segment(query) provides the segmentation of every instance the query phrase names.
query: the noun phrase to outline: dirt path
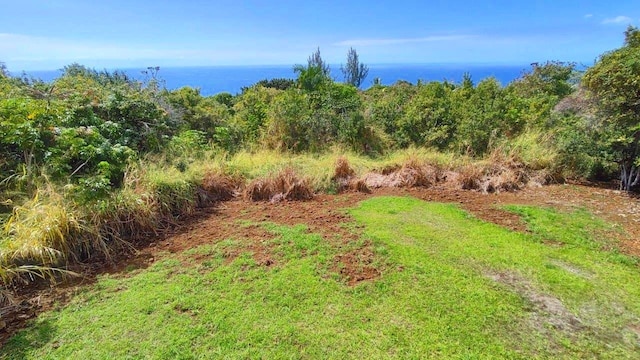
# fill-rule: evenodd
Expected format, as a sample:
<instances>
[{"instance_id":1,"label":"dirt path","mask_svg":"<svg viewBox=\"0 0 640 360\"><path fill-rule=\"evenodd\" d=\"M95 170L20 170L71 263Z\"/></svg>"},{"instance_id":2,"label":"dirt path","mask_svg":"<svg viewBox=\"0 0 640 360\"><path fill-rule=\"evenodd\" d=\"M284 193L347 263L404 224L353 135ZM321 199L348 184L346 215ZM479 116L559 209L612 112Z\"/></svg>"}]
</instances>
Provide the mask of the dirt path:
<instances>
[{"instance_id":1,"label":"dirt path","mask_svg":"<svg viewBox=\"0 0 640 360\"><path fill-rule=\"evenodd\" d=\"M358 202L371 197L385 195L412 196L429 201L457 203L477 217L517 231L527 231L525 225L517 215L500 210L500 205L515 204L549 206L561 209L572 209L583 207L608 221L622 226L626 234L620 235L619 244L621 250L632 255L640 256L640 199L617 191L579 185L553 185L539 188L529 188L513 193L485 194L442 187L424 188L386 188L374 190L371 195L355 192L338 195L318 195L312 200L301 202L284 201L279 203L253 202L237 199L221 203L217 207L204 209L195 217L163 238L158 238L119 260L116 265L79 269L88 275L65 285L49 286L33 290L18 300L22 307L13 320L5 319L4 329L0 328L0 344L37 314L65 303L79 291L93 282L98 274L108 272L126 275L125 269L146 267L168 252L178 254L187 249L228 239L245 239L247 246L227 255L231 260L242 251L248 250L252 252L257 263L270 267L274 262L267 240L273 236L261 227L253 224L265 221L286 225L306 224L311 232L318 233L339 249L335 266L350 285L379 276L379 271L366 262L373 257L373 252L368 243L356 249L348 244L358 238L360 229L340 226L350 220L343 209L355 206Z\"/></svg>"}]
</instances>

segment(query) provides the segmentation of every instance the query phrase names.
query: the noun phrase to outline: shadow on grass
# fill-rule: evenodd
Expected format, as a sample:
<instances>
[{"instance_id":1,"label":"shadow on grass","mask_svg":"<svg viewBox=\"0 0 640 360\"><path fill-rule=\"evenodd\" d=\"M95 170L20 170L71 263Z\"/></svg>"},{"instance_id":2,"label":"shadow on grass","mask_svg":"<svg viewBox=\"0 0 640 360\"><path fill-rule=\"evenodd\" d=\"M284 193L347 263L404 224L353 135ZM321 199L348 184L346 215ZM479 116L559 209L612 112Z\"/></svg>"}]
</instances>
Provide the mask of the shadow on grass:
<instances>
[{"instance_id":1,"label":"shadow on grass","mask_svg":"<svg viewBox=\"0 0 640 360\"><path fill-rule=\"evenodd\" d=\"M4 359L27 359L32 350L35 350L47 346L55 348L56 344L49 344L52 340L57 337L57 327L51 319L46 319L44 320L37 320L25 329L21 330L5 343L3 347L3 351L6 357L0 357Z\"/></svg>"}]
</instances>

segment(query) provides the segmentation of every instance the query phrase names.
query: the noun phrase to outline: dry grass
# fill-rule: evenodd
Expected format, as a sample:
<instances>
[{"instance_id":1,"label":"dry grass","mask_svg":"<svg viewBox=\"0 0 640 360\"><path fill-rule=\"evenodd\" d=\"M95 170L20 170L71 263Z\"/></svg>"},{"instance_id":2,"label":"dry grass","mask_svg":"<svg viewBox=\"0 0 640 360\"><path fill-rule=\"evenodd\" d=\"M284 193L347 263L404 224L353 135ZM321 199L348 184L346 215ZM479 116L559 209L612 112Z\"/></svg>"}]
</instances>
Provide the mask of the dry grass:
<instances>
[{"instance_id":1,"label":"dry grass","mask_svg":"<svg viewBox=\"0 0 640 360\"><path fill-rule=\"evenodd\" d=\"M80 232L80 221L73 210L64 203L62 197L53 191L39 191L32 200L14 208L11 216L5 225L4 231L8 236L0 248L0 261L4 264L29 265L39 264L46 265L58 265L66 261L68 256L90 251L95 247L106 250L103 244L98 245L83 241L83 237L78 236Z\"/></svg>"},{"instance_id":2,"label":"dry grass","mask_svg":"<svg viewBox=\"0 0 640 360\"><path fill-rule=\"evenodd\" d=\"M204 205L222 201L228 201L235 197L237 192L243 181L241 178L228 175L218 172L208 172L203 177L201 185L202 192L198 195L200 195L199 203Z\"/></svg>"},{"instance_id":3,"label":"dry grass","mask_svg":"<svg viewBox=\"0 0 640 360\"><path fill-rule=\"evenodd\" d=\"M254 180L248 184L244 192L244 198L254 201L264 201L284 199L289 200L310 200L313 196L312 188L308 180L303 178L299 178L292 168L288 167L283 170L273 175Z\"/></svg>"},{"instance_id":4,"label":"dry grass","mask_svg":"<svg viewBox=\"0 0 640 360\"><path fill-rule=\"evenodd\" d=\"M21 205L15 206L0 235L0 282L7 284L19 279L26 280L32 280L36 277L55 280L58 275L74 274L61 268L70 260L75 261L85 258L87 254L95 254L99 253L108 255L108 248L102 239L87 235L87 227L79 217L77 209L49 186L44 189L37 191L35 196Z\"/></svg>"},{"instance_id":5,"label":"dry grass","mask_svg":"<svg viewBox=\"0 0 640 360\"><path fill-rule=\"evenodd\" d=\"M351 182L350 187L352 190L368 194L372 193L372 191L367 184L363 179L358 179L358 180Z\"/></svg>"},{"instance_id":6,"label":"dry grass","mask_svg":"<svg viewBox=\"0 0 640 360\"><path fill-rule=\"evenodd\" d=\"M341 155L336 161L333 179L349 179L355 175L355 170L351 167L349 162L347 158Z\"/></svg>"},{"instance_id":7,"label":"dry grass","mask_svg":"<svg viewBox=\"0 0 640 360\"><path fill-rule=\"evenodd\" d=\"M340 156L336 161L334 169L334 174L331 181L335 182L338 192L353 188L352 184L352 180L356 174L346 157Z\"/></svg>"},{"instance_id":8,"label":"dry grass","mask_svg":"<svg viewBox=\"0 0 640 360\"><path fill-rule=\"evenodd\" d=\"M394 187L429 187L433 186L439 182L441 170L437 166L429 164L415 157L409 157L402 165L396 164L387 165L377 172L373 172L366 174L362 180L369 188Z\"/></svg>"},{"instance_id":9,"label":"dry grass","mask_svg":"<svg viewBox=\"0 0 640 360\"><path fill-rule=\"evenodd\" d=\"M163 228L160 211L159 212L160 205L155 196L145 190L133 191L129 189L125 189L112 195L109 199L104 201L104 207L100 210L94 211L90 221L94 226L95 236L99 236L103 238L112 246L119 243L123 243L125 239L129 240L141 239L151 235L157 235L159 229Z\"/></svg>"},{"instance_id":10,"label":"dry grass","mask_svg":"<svg viewBox=\"0 0 640 360\"><path fill-rule=\"evenodd\" d=\"M487 193L491 193L505 191L517 191L529 185L533 171L529 169L516 156L506 155L500 151L494 151L486 161L470 164L459 169L459 174L456 180L460 188L467 190L478 190ZM536 181L542 181L543 185L548 182L544 179L536 178ZM538 172L541 176L543 172L538 171Z\"/></svg>"}]
</instances>

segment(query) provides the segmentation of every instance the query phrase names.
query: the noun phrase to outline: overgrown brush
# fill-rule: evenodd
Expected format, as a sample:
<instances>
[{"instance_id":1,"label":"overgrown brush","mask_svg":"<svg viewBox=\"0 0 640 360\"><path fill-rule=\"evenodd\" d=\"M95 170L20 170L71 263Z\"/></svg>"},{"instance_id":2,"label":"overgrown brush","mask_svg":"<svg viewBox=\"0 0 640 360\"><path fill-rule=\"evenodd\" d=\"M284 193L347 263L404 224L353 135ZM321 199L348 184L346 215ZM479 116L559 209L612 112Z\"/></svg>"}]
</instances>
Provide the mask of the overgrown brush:
<instances>
[{"instance_id":1,"label":"overgrown brush","mask_svg":"<svg viewBox=\"0 0 640 360\"><path fill-rule=\"evenodd\" d=\"M90 210L90 221L94 226L95 235L103 238L108 242L111 247L127 239L139 239L151 235L155 235L162 226L161 215L159 211L159 204L156 197L145 189L132 190L128 188L114 193L107 199L100 201L97 207Z\"/></svg>"},{"instance_id":2,"label":"overgrown brush","mask_svg":"<svg viewBox=\"0 0 640 360\"><path fill-rule=\"evenodd\" d=\"M108 255L107 245L99 238L84 235L87 228L78 215L78 209L66 202L62 196L50 186L45 189L37 191L33 198L20 205L14 207L11 215L4 225L0 238L0 282L7 285L17 279L32 279L36 277L54 279L59 275L68 275L74 273L61 269L68 261L81 259L88 254L97 253Z\"/></svg>"},{"instance_id":3,"label":"overgrown brush","mask_svg":"<svg viewBox=\"0 0 640 360\"><path fill-rule=\"evenodd\" d=\"M193 181L179 178L175 179L157 174L147 179L148 183L146 184L158 203L158 209L160 216L164 219L170 220L185 215L192 215L195 211L198 205L198 185Z\"/></svg>"}]
</instances>

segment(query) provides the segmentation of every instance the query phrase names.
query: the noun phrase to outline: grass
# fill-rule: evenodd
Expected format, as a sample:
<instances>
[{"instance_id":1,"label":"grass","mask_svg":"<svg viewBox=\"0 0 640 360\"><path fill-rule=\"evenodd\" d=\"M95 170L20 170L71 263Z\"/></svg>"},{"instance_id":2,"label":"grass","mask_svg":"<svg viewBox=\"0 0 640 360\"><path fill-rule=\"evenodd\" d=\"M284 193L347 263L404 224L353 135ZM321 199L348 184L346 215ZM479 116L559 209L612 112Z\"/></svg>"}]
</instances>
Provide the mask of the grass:
<instances>
[{"instance_id":1,"label":"grass","mask_svg":"<svg viewBox=\"0 0 640 360\"><path fill-rule=\"evenodd\" d=\"M463 165L471 161L469 158L448 153L444 153L433 150L418 148L399 150L377 158L374 158L338 150L321 154L293 154L267 150L253 151L241 151L233 155L214 153L191 162L186 170L181 172L175 167L167 166L165 162L153 159L146 166L150 177L156 180L167 178L173 181L179 179L190 182L196 182L209 172L220 172L234 176L242 177L248 181L269 176L289 167L310 180L315 191L332 191L335 186L332 180L337 159L344 157L355 171L355 175L359 176L376 169L382 169L393 166L399 166L411 160L417 160L444 168L452 168Z\"/></svg>"},{"instance_id":2,"label":"grass","mask_svg":"<svg viewBox=\"0 0 640 360\"><path fill-rule=\"evenodd\" d=\"M510 206L508 210L522 214L534 234L520 234L474 218L454 205L424 202L413 198L375 196L350 211L357 223L365 226L363 236L372 242L379 263L386 264L381 279L347 286L330 264L339 251L316 234L308 233L303 223L292 228L269 223L261 224L274 235L265 245L272 249L275 265L267 267L258 264L247 246L248 239L229 239L189 250L181 254L166 254L148 269L134 269L125 276L106 275L60 310L43 314L26 329L17 334L0 351L0 358L27 359L85 358L90 359L133 358L193 359L198 358L516 358L635 358L640 350L639 337L631 328L638 325L640 313L638 269L632 260L598 247L608 225L584 211L565 213L543 208ZM558 304L548 299L559 301L562 311L550 311L539 304ZM580 321L579 327L564 322L569 314ZM496 281L496 274L510 274L502 277L516 281ZM227 258L233 251L239 256Z\"/></svg>"}]
</instances>

